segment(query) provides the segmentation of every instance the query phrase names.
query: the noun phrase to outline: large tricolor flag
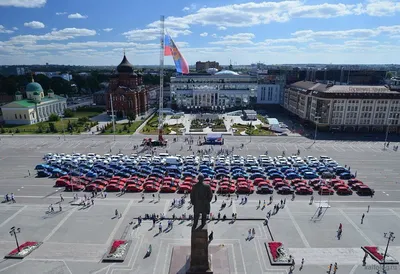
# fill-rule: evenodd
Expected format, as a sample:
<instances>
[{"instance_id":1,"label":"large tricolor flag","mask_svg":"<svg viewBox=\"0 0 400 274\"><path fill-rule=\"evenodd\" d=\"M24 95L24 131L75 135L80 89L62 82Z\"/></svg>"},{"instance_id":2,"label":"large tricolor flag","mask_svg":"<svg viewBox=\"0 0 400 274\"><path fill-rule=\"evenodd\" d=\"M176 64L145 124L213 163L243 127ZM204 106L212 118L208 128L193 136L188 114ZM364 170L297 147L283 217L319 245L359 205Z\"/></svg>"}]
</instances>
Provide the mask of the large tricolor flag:
<instances>
[{"instance_id":1,"label":"large tricolor flag","mask_svg":"<svg viewBox=\"0 0 400 274\"><path fill-rule=\"evenodd\" d=\"M179 50L170 36L170 35L166 34L165 36L164 51L164 56L173 56L173 59L175 63L177 73L188 74L189 72L189 67L187 62L180 52Z\"/></svg>"}]
</instances>

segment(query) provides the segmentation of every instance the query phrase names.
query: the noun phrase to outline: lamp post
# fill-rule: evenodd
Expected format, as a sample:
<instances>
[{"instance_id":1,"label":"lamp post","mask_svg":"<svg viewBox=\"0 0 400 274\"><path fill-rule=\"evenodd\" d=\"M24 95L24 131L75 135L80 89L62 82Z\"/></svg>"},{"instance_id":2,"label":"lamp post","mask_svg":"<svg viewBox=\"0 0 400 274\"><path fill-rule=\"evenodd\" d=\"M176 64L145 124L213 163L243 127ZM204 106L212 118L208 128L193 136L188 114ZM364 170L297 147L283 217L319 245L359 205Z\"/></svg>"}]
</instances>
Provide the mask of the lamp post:
<instances>
[{"instance_id":1,"label":"lamp post","mask_svg":"<svg viewBox=\"0 0 400 274\"><path fill-rule=\"evenodd\" d=\"M11 236L14 236L15 238L18 251L19 252L20 252L20 248L17 237L17 234L20 233L20 228L16 228L14 225L10 230L9 232Z\"/></svg>"},{"instance_id":2,"label":"lamp post","mask_svg":"<svg viewBox=\"0 0 400 274\"><path fill-rule=\"evenodd\" d=\"M389 243L394 241L395 237L393 232L387 232L389 233L384 233L384 239L385 237L388 241L387 240L387 245L385 251L383 261L383 269L385 274L385 272L386 258L389 245Z\"/></svg>"},{"instance_id":3,"label":"lamp post","mask_svg":"<svg viewBox=\"0 0 400 274\"><path fill-rule=\"evenodd\" d=\"M114 113L113 104L112 94L110 92L110 97L111 111L112 115L113 131L113 139L115 143L116 138L115 133L116 133L115 130L116 132L115 123L115 117Z\"/></svg>"},{"instance_id":4,"label":"lamp post","mask_svg":"<svg viewBox=\"0 0 400 274\"><path fill-rule=\"evenodd\" d=\"M389 130L390 124L391 126L391 121L398 119L400 114L394 114L396 115L392 118L388 118L388 121L386 131L384 145L384 150L386 150L386 146L388 138Z\"/></svg>"},{"instance_id":5,"label":"lamp post","mask_svg":"<svg viewBox=\"0 0 400 274\"><path fill-rule=\"evenodd\" d=\"M318 124L318 120L322 117L316 116L318 117L314 117L315 122L315 126L314 139L314 143L316 142L317 134Z\"/></svg>"}]
</instances>

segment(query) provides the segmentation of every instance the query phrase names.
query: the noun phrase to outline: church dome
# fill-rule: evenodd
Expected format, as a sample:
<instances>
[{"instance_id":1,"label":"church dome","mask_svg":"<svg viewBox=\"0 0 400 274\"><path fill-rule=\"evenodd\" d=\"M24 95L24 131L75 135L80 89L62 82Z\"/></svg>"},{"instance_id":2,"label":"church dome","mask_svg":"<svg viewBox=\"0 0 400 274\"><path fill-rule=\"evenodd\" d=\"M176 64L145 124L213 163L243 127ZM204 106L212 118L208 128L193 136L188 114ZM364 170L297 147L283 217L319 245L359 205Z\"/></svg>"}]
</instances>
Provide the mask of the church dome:
<instances>
[{"instance_id":1,"label":"church dome","mask_svg":"<svg viewBox=\"0 0 400 274\"><path fill-rule=\"evenodd\" d=\"M118 74L119 73L133 73L133 66L127 59L125 54L121 62L117 67Z\"/></svg>"},{"instance_id":2,"label":"church dome","mask_svg":"<svg viewBox=\"0 0 400 274\"><path fill-rule=\"evenodd\" d=\"M40 93L43 92L43 88L42 87L39 83L33 82L29 83L26 87L26 92L36 92Z\"/></svg>"}]
</instances>

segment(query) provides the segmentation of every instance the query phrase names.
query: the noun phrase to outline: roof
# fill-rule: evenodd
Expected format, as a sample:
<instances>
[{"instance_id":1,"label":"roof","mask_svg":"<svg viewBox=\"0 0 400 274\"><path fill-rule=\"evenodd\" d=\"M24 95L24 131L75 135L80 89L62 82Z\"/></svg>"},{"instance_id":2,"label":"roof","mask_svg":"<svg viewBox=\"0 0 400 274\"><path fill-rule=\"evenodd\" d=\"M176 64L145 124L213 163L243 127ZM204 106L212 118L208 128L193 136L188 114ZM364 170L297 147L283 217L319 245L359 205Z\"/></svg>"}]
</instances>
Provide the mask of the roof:
<instances>
[{"instance_id":1,"label":"roof","mask_svg":"<svg viewBox=\"0 0 400 274\"><path fill-rule=\"evenodd\" d=\"M271 125L279 125L279 121L275 118L267 118L268 124Z\"/></svg>"},{"instance_id":2,"label":"roof","mask_svg":"<svg viewBox=\"0 0 400 274\"><path fill-rule=\"evenodd\" d=\"M35 106L35 104L33 100L24 99L22 100L18 100L2 106L2 108L30 108ZM55 97L53 98L45 97L41 99L41 103L38 104L40 105L53 102L62 100L66 100L66 98L59 96L55 95Z\"/></svg>"},{"instance_id":3,"label":"roof","mask_svg":"<svg viewBox=\"0 0 400 274\"><path fill-rule=\"evenodd\" d=\"M26 87L26 92L43 92L43 88L42 87L39 83L35 82L33 82L29 83Z\"/></svg>"},{"instance_id":4,"label":"roof","mask_svg":"<svg viewBox=\"0 0 400 274\"><path fill-rule=\"evenodd\" d=\"M243 112L247 115L257 115L257 112L253 110L243 110Z\"/></svg>"},{"instance_id":5,"label":"roof","mask_svg":"<svg viewBox=\"0 0 400 274\"><path fill-rule=\"evenodd\" d=\"M214 74L217 75L239 75L238 73L230 70L224 70L220 71Z\"/></svg>"},{"instance_id":6,"label":"roof","mask_svg":"<svg viewBox=\"0 0 400 274\"><path fill-rule=\"evenodd\" d=\"M117 67L118 74L119 73L133 73L133 66L127 59L125 53L124 56L121 62Z\"/></svg>"}]
</instances>

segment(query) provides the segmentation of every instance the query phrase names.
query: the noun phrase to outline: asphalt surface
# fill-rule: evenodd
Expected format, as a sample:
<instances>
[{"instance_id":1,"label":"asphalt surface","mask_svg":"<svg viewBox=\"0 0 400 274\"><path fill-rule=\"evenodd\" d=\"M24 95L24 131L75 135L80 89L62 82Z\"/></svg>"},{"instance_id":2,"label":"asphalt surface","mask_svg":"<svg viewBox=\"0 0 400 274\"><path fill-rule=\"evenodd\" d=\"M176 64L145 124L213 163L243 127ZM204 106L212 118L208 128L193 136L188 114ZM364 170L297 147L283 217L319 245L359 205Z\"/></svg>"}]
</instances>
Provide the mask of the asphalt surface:
<instances>
[{"instance_id":1,"label":"asphalt surface","mask_svg":"<svg viewBox=\"0 0 400 274\"><path fill-rule=\"evenodd\" d=\"M85 209L71 205L72 194L63 192L63 188L53 188L54 179L35 178L33 169L46 152L82 153L95 152L100 154L121 152L126 154L135 153L133 146L141 143L142 136L117 136L115 143L112 136L66 136L66 140L61 136L2 136L0 142L0 194L14 193L18 203L13 204L1 203L0 208L0 250L4 255L15 248L15 242L8 232L12 226L20 227L19 242L40 241L45 243L22 261L0 260L0 273L168 273L173 246L190 244L190 222L176 223L170 232L157 235L158 229L151 229L151 223L145 220L139 228L133 229L132 218L149 213L172 215L192 212L186 206L170 210L171 199L180 197L176 194L162 194L160 202L152 201L151 195L147 194L144 202L140 202L140 194L127 194L120 196L110 193L106 199L96 198L95 205ZM314 143L302 137L242 137L227 136L223 148L231 150L234 146L234 154L259 156L267 151L270 156L281 155L284 150L287 156L300 150L302 156L312 156L328 155L357 173L357 177L376 191L375 197L341 196L321 197L315 194L315 202L324 201L330 205L322 220L314 222L309 220L317 210L316 204L309 205L309 197L298 197L292 202L288 196L286 206L270 219L269 225L271 234L261 221L236 221L233 225L226 222L211 222L208 228L214 232L213 245L222 245L228 250L229 260L228 273L288 273L289 267L274 267L270 265L264 243L273 240L282 242L296 261L295 273L326 273L329 264L337 261L339 268L337 273L377 273L378 265L368 257L366 266L360 265L364 254L360 247L367 245L385 246L386 242L383 233L393 231L396 237L400 235L400 201L399 154L391 149L383 150L383 142L318 141ZM240 217L263 219L272 206L268 205L265 210L257 209L258 201L269 200L269 195L252 194L245 205L240 205L240 199L220 212L229 216L235 212ZM101 263L101 259L113 239L132 239L128 255L123 264L111 264ZM187 155L191 154L181 136L175 144L169 136L169 146L158 151ZM400 261L400 240L396 239L390 243L389 254ZM63 211L50 214L45 213L52 202L57 212L61 192L64 196ZM246 241L247 230L254 227L257 235L252 241ZM216 215L224 198L220 196L217 202L212 204L212 212ZM343 223L343 236L340 241L335 237L338 224ZM116 208L123 214L121 219L112 219ZM153 251L149 258L143 258L150 243ZM387 273L400 273L400 267L388 269ZM274 194L274 203L284 197ZM302 271L298 270L303 257L305 262ZM366 214L363 225L360 223L362 214ZM214 146L213 154L222 147ZM199 148L194 144L195 155ZM244 149L239 148L244 143Z\"/></svg>"}]
</instances>

